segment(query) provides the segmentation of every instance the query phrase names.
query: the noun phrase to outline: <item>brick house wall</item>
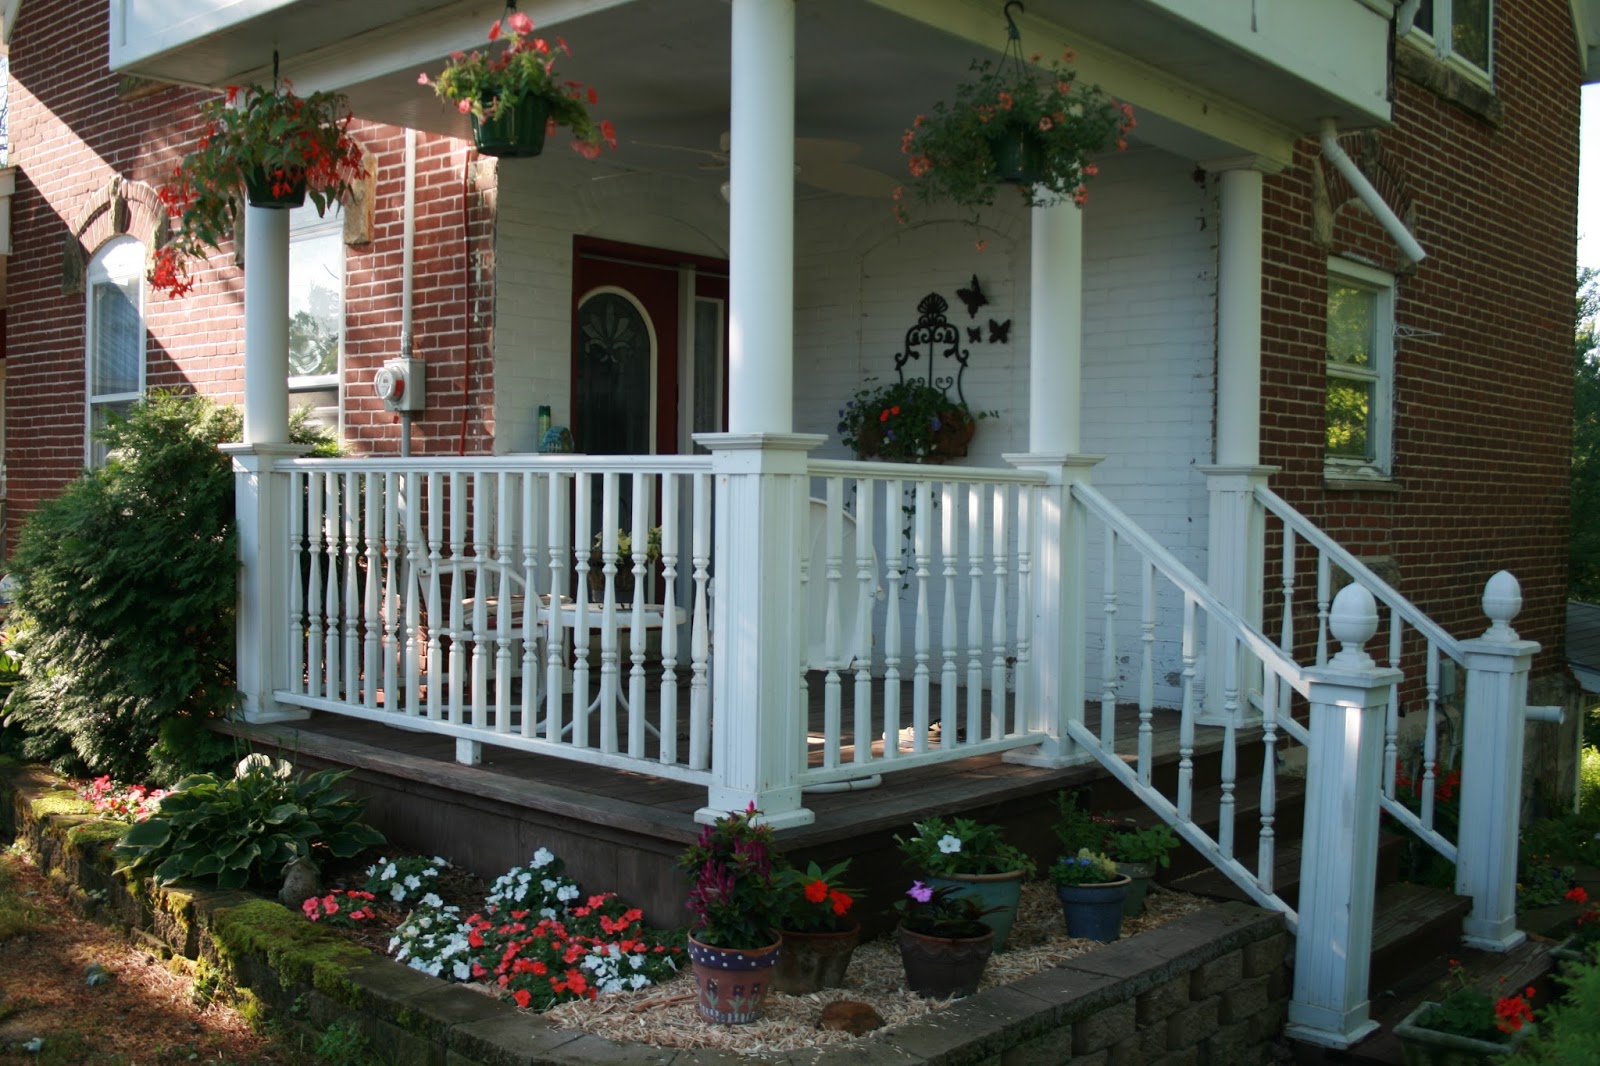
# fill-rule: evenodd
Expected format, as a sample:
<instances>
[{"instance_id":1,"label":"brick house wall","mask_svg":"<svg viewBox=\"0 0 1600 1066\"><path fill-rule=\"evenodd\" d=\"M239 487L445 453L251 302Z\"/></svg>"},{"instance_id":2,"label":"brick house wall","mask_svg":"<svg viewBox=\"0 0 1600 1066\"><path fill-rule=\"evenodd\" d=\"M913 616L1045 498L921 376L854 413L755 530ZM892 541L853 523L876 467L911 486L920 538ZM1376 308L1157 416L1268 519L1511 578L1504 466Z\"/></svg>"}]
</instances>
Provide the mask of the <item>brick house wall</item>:
<instances>
[{"instance_id":1,"label":"brick house wall","mask_svg":"<svg viewBox=\"0 0 1600 1066\"><path fill-rule=\"evenodd\" d=\"M98 248L120 232L139 238L150 252L161 215L153 193L197 135L200 91L123 78L107 69L107 5L35 0L23 6L11 40L10 132L17 178L8 287L6 462L9 476L8 546L22 517L81 471L84 460L85 374L83 268ZM492 290L493 168L467 168L465 147L450 138L418 135L413 351L428 360L430 408L415 419L412 442L417 453L487 452L493 435ZM345 248L344 439L353 455L397 451L399 426L372 393L369 382L383 360L398 355L405 131L358 121L355 135L377 164L371 240ZM180 300L146 289L146 387L191 390L231 404L242 400L243 279L230 246L193 269L195 290Z\"/></svg>"},{"instance_id":2,"label":"brick house wall","mask_svg":"<svg viewBox=\"0 0 1600 1066\"><path fill-rule=\"evenodd\" d=\"M1579 75L1566 0L1505 0L1495 5L1495 89L1490 97L1403 42L1397 43L1393 129L1346 136L1341 142L1417 236L1429 256L1415 267L1403 266L1392 243L1324 162L1328 206L1335 210L1331 244L1315 236L1317 142L1304 142L1291 169L1266 180L1262 462L1284 468L1272 480L1275 489L1358 555L1392 559L1397 587L1454 635L1477 635L1486 625L1479 601L1484 581L1498 569L1511 568L1523 586L1524 606L1514 624L1522 636L1542 643L1536 674L1563 669L1571 432L1572 295L1575 257ZM1341 254L1396 272L1395 419L1392 485L1355 490L1331 486L1323 479L1327 258Z\"/></svg>"}]
</instances>

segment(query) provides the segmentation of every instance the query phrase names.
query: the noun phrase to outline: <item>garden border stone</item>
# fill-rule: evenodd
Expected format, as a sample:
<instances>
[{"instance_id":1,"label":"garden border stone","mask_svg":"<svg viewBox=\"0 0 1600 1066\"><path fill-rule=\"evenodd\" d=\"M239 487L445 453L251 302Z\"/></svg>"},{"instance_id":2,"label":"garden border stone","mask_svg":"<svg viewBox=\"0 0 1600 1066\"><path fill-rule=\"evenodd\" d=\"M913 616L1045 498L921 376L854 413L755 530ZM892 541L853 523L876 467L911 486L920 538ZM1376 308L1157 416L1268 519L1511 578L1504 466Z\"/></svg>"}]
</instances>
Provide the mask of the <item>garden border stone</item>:
<instances>
[{"instance_id":1,"label":"garden border stone","mask_svg":"<svg viewBox=\"0 0 1600 1066\"><path fill-rule=\"evenodd\" d=\"M341 1020L359 1027L386 1062L437 1066L750 1066L756 1059L722 1052L677 1050L614 1042L553 1025L513 1005L426 975L355 946L276 903L247 893L194 888L156 888L151 881L116 874L110 850L115 836L65 784L41 768L0 758L0 839L19 839L39 865L81 910L137 932L171 953L215 967L234 986L245 1007L287 1017L303 1008L317 1026ZM848 1046L798 1051L759 1060L779 1066L1023 1066L1060 1060L1080 1048L1083 1062L1120 1060L1154 1044L1133 1028L1138 998L1161 1005L1147 1027L1164 1029L1171 1061L1270 1062L1286 1005L1287 976L1282 915L1239 903L1224 903L1002 987L985 991L914 1022L882 1031ZM1241 958L1251 977L1277 977L1248 986L1249 994L1229 997L1227 1027L1217 1026L1218 978L1239 974ZM1193 1024L1203 1014L1211 1024Z\"/></svg>"}]
</instances>

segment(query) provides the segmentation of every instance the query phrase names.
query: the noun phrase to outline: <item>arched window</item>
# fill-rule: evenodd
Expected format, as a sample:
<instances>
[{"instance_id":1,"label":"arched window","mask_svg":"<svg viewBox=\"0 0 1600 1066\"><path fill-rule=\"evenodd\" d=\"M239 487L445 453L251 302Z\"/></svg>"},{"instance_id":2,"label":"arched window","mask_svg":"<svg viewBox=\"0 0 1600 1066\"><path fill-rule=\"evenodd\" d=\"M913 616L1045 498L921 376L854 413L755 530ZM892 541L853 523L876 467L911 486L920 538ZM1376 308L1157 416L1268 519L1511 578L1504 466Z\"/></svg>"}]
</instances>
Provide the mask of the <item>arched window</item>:
<instances>
[{"instance_id":1,"label":"arched window","mask_svg":"<svg viewBox=\"0 0 1600 1066\"><path fill-rule=\"evenodd\" d=\"M98 468L105 461L106 447L95 436L112 411L125 415L143 393L145 382L146 340L144 302L145 247L133 237L119 236L104 244L90 261L86 281L86 385L85 464Z\"/></svg>"}]
</instances>

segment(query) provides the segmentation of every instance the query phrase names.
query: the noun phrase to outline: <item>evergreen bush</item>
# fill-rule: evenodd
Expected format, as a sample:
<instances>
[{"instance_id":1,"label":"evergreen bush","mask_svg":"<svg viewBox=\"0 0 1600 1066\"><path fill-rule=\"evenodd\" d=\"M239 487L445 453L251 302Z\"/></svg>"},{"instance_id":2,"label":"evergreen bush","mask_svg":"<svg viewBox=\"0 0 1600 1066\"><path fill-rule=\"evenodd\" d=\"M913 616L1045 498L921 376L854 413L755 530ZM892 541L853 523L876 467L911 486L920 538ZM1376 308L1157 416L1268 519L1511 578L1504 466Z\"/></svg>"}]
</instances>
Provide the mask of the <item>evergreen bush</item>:
<instances>
[{"instance_id":1,"label":"evergreen bush","mask_svg":"<svg viewBox=\"0 0 1600 1066\"><path fill-rule=\"evenodd\" d=\"M27 518L10 565L17 587L11 617L22 674L0 722L26 757L50 761L61 772L165 784L236 758L232 745L204 728L207 720L224 715L235 705L234 622L237 582L233 474L218 445L240 437L239 411L193 396L155 393L133 407L126 420L113 416L101 434L110 449L106 466L87 472ZM322 455L331 450L329 438L311 428L303 410L293 421L291 438L313 444Z\"/></svg>"}]
</instances>

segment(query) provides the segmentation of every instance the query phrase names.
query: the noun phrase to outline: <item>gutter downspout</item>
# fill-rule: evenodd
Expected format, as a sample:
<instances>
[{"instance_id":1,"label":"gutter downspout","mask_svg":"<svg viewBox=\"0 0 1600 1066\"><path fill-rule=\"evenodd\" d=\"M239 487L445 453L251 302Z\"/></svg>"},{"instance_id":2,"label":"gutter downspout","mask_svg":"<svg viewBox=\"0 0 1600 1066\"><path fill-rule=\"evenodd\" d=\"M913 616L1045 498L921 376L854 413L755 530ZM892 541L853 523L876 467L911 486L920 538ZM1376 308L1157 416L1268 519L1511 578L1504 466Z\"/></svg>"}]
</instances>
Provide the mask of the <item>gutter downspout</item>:
<instances>
[{"instance_id":1,"label":"gutter downspout","mask_svg":"<svg viewBox=\"0 0 1600 1066\"><path fill-rule=\"evenodd\" d=\"M409 127L406 131L405 148L402 228L402 277L400 355L402 359L410 359L413 354L413 278L417 132ZM411 455L411 434L412 412L403 410L399 413L401 425L400 454L403 458Z\"/></svg>"},{"instance_id":2,"label":"gutter downspout","mask_svg":"<svg viewBox=\"0 0 1600 1066\"><path fill-rule=\"evenodd\" d=\"M1397 244L1402 255L1408 262L1417 263L1426 258L1426 252L1354 162L1337 143L1338 132L1335 120L1323 119L1320 139L1324 156L1340 173Z\"/></svg>"}]
</instances>

